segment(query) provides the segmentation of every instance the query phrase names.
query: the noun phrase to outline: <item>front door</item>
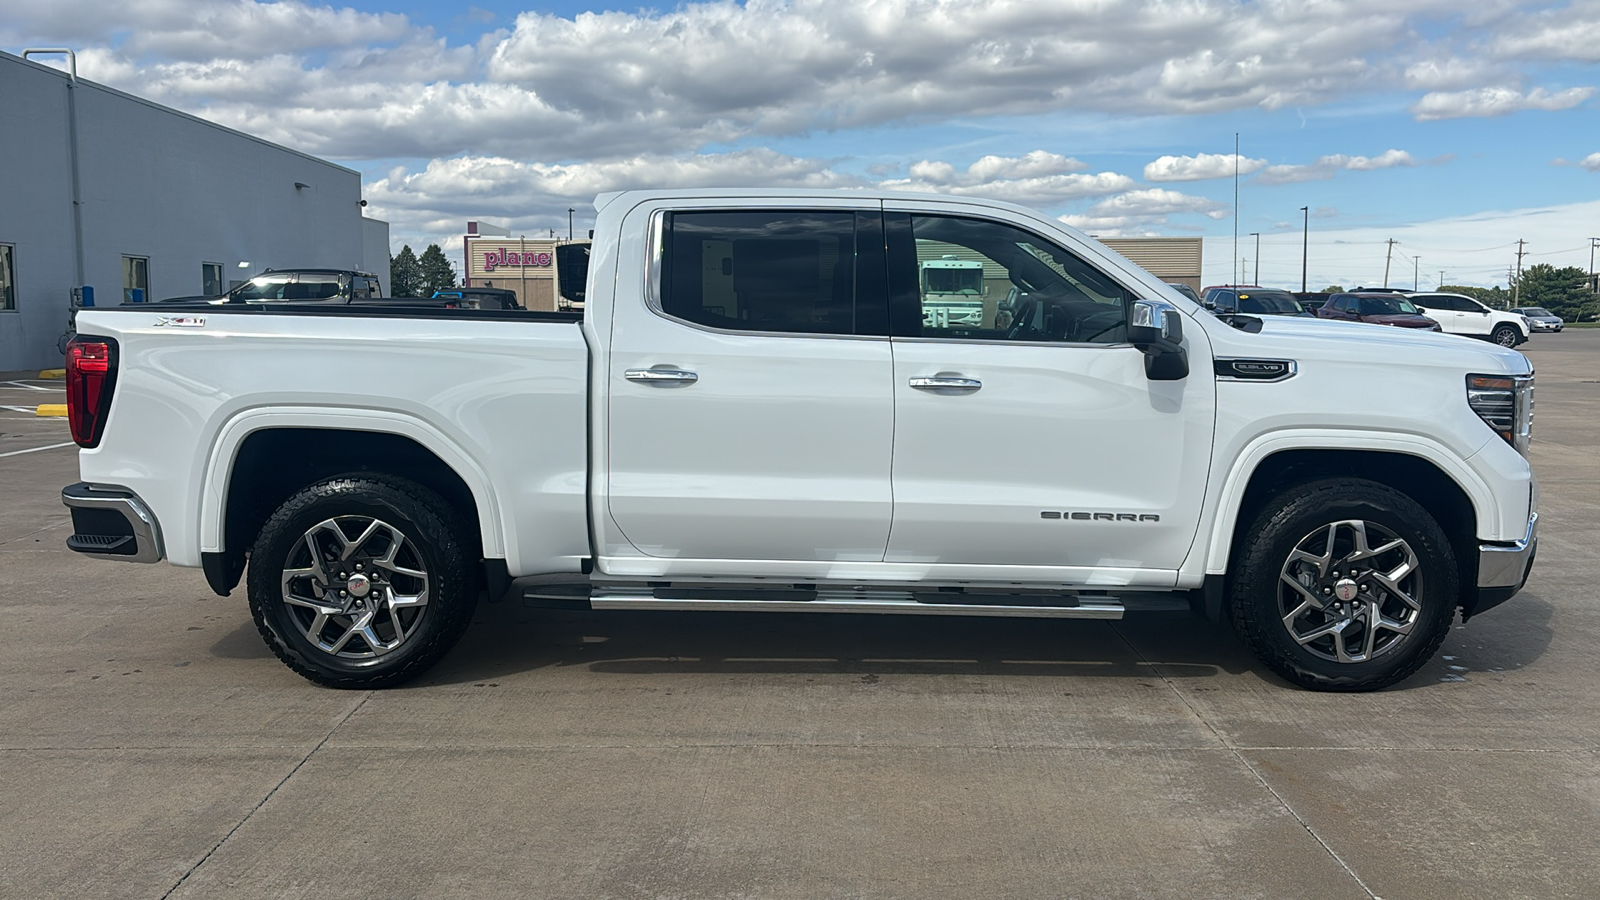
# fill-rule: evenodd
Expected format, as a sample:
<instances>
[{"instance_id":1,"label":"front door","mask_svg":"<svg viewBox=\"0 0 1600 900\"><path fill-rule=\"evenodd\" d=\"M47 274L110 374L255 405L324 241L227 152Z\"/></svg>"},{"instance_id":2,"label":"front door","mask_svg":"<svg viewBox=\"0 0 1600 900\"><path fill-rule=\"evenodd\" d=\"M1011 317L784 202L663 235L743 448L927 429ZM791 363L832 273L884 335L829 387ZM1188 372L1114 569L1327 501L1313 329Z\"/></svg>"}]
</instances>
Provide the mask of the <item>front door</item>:
<instances>
[{"instance_id":1,"label":"front door","mask_svg":"<svg viewBox=\"0 0 1600 900\"><path fill-rule=\"evenodd\" d=\"M881 219L875 204L859 209L726 209L658 212L652 228L659 246L648 296L636 306L620 299L614 316L608 376L608 512L634 553L670 559L882 562L891 519L890 468L894 423Z\"/></svg>"},{"instance_id":2,"label":"front door","mask_svg":"<svg viewBox=\"0 0 1600 900\"><path fill-rule=\"evenodd\" d=\"M1210 358L1200 327L1190 329L1190 376L1180 381L1149 381L1141 351L1126 343L1127 309L1137 293L1055 239L1042 237L1028 223L887 211L896 423L893 478L895 510L888 562L1054 568L1038 577L1061 577L1061 566L1080 570L1072 578L1115 583L1120 579L1153 582L1128 570L1177 570L1195 537L1209 467L1215 403ZM943 325L926 314L915 276L919 261L952 257L979 261L983 265L985 313L977 324Z\"/></svg>"}]
</instances>

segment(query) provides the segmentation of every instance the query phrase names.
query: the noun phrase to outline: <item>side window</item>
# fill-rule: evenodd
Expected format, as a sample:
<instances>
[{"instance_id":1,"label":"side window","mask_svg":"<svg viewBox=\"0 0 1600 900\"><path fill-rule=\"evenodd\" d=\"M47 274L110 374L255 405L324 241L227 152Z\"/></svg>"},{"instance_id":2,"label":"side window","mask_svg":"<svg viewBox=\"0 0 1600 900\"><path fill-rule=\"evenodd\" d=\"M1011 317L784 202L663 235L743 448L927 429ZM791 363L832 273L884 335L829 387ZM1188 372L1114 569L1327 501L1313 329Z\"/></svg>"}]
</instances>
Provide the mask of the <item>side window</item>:
<instances>
[{"instance_id":1,"label":"side window","mask_svg":"<svg viewBox=\"0 0 1600 900\"><path fill-rule=\"evenodd\" d=\"M284 299L286 290L290 281L290 276L274 274L258 276L239 288L231 297L236 302L249 302Z\"/></svg>"},{"instance_id":2,"label":"side window","mask_svg":"<svg viewBox=\"0 0 1600 900\"><path fill-rule=\"evenodd\" d=\"M706 326L736 330L796 333L856 334L857 305L855 296L856 216L853 212L791 210L670 212L664 225L660 295L662 310L670 316Z\"/></svg>"},{"instance_id":3,"label":"side window","mask_svg":"<svg viewBox=\"0 0 1600 900\"><path fill-rule=\"evenodd\" d=\"M9 244L0 244L0 310L16 310L16 294L14 264L14 246Z\"/></svg>"},{"instance_id":4,"label":"side window","mask_svg":"<svg viewBox=\"0 0 1600 900\"><path fill-rule=\"evenodd\" d=\"M373 299L379 296L379 290L375 279L362 276L352 277L351 288L351 298L357 300Z\"/></svg>"},{"instance_id":5,"label":"side window","mask_svg":"<svg viewBox=\"0 0 1600 900\"><path fill-rule=\"evenodd\" d=\"M1098 269L1054 243L1028 231L1003 223L962 217L903 214L886 223L890 244L892 305L895 335L958 339L1085 343L1115 343L1126 341L1127 308L1134 295ZM908 217L911 241L907 247L903 228Z\"/></svg>"},{"instance_id":6,"label":"side window","mask_svg":"<svg viewBox=\"0 0 1600 900\"><path fill-rule=\"evenodd\" d=\"M220 296L223 292L223 265L215 263L202 263L202 295L209 297Z\"/></svg>"},{"instance_id":7,"label":"side window","mask_svg":"<svg viewBox=\"0 0 1600 900\"><path fill-rule=\"evenodd\" d=\"M284 294L284 299L322 300L338 296L340 292L340 276L336 274L304 273L298 275L295 282L287 287Z\"/></svg>"}]
</instances>

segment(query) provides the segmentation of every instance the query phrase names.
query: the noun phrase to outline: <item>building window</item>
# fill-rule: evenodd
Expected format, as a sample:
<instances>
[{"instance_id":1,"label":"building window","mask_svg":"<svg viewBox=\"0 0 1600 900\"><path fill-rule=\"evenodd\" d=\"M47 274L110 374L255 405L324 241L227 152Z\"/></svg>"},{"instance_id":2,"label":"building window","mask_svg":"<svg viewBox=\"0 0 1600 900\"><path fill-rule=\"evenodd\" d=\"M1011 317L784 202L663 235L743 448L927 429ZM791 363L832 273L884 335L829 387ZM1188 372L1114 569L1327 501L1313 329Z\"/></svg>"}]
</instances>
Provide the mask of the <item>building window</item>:
<instances>
[{"instance_id":1,"label":"building window","mask_svg":"<svg viewBox=\"0 0 1600 900\"><path fill-rule=\"evenodd\" d=\"M128 256L122 256L123 282L123 303L141 303L149 300L148 258Z\"/></svg>"},{"instance_id":2,"label":"building window","mask_svg":"<svg viewBox=\"0 0 1600 900\"><path fill-rule=\"evenodd\" d=\"M223 264L209 263L202 263L202 278L203 286L202 293L206 296L218 296L224 293L223 282Z\"/></svg>"},{"instance_id":3,"label":"building window","mask_svg":"<svg viewBox=\"0 0 1600 900\"><path fill-rule=\"evenodd\" d=\"M0 244L0 310L16 310L16 297L14 263L14 246L9 244Z\"/></svg>"}]
</instances>

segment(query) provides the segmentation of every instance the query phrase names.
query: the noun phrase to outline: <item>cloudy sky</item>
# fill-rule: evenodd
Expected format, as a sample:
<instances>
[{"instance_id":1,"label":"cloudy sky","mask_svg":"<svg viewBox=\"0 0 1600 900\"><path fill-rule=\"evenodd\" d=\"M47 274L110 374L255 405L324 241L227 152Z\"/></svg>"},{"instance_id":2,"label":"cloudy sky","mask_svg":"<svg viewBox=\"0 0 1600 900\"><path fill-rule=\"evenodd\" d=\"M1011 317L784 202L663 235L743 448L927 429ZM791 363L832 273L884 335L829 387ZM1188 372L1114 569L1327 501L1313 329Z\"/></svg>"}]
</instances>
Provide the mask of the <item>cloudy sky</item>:
<instances>
[{"instance_id":1,"label":"cloudy sky","mask_svg":"<svg viewBox=\"0 0 1600 900\"><path fill-rule=\"evenodd\" d=\"M364 0L343 5L225 0L0 0L0 50L58 44L78 49L80 75L361 170L371 214L390 221L395 244L437 241L458 253L465 220L485 219L529 235L566 231L569 206L584 230L596 192L630 187L743 186L889 187L991 197L1029 204L1095 235L1204 235L1207 283L1232 279L1236 226L1246 279L1299 287L1304 206L1309 216L1311 287L1382 283L1388 239L1394 239L1391 284L1503 284L1519 238L1528 241L1525 262L1590 267L1590 238L1600 236L1600 0L1258 0L754 0L639 7L580 2Z\"/></svg>"}]
</instances>

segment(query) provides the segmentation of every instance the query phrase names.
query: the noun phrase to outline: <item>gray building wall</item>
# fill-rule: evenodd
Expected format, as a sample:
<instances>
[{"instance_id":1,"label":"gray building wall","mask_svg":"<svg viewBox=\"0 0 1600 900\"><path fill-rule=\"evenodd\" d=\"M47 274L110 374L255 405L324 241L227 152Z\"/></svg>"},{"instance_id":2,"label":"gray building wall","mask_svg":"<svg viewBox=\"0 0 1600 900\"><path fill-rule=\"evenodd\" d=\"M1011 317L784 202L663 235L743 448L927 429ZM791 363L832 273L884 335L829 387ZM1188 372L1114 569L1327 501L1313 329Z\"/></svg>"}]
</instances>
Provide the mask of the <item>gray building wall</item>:
<instances>
[{"instance_id":1,"label":"gray building wall","mask_svg":"<svg viewBox=\"0 0 1600 900\"><path fill-rule=\"evenodd\" d=\"M387 223L367 224L361 214L359 173L82 79L75 86L85 277L101 307L122 302L122 256L148 257L150 299L202 293L202 263L222 264L224 285L267 269L304 266L368 269L387 279ZM18 309L0 313L0 371L60 365L57 340L67 325L70 291L77 284L71 202L67 74L0 51L0 242L14 245ZM384 245L381 268L370 269L371 245L380 229Z\"/></svg>"}]
</instances>

